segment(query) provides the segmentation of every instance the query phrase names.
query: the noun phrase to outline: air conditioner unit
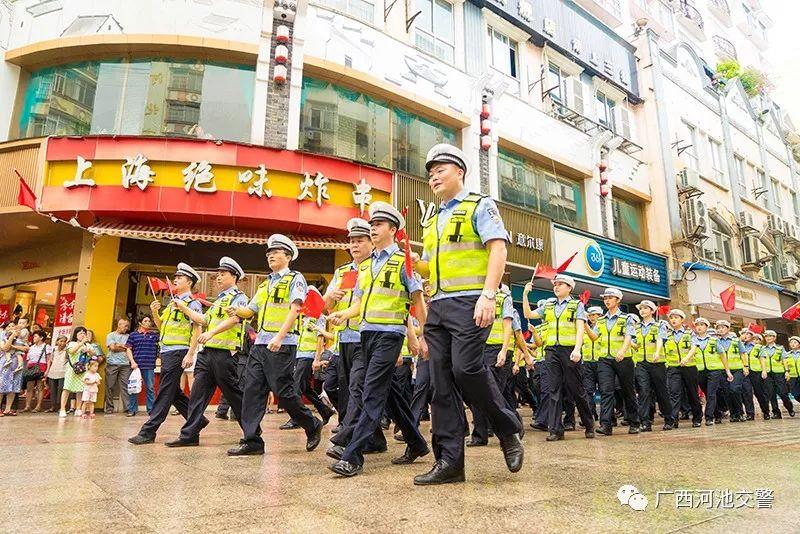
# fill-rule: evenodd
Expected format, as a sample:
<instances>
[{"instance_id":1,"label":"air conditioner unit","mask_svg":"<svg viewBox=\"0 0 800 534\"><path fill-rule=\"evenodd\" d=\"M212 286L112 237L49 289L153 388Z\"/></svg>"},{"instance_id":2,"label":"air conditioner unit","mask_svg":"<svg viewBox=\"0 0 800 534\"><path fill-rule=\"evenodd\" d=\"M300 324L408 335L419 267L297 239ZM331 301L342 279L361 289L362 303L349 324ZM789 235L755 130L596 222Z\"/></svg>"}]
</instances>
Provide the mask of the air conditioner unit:
<instances>
[{"instance_id":1,"label":"air conditioner unit","mask_svg":"<svg viewBox=\"0 0 800 534\"><path fill-rule=\"evenodd\" d=\"M799 230L797 225L790 223L786 220L785 231L785 238L789 241L794 242L798 242L798 232Z\"/></svg>"},{"instance_id":2,"label":"air conditioner unit","mask_svg":"<svg viewBox=\"0 0 800 534\"><path fill-rule=\"evenodd\" d=\"M742 270L747 271L760 271L774 256L768 253L762 255L759 239L755 236L750 235L743 238L741 243L742 261Z\"/></svg>"},{"instance_id":3,"label":"air conditioner unit","mask_svg":"<svg viewBox=\"0 0 800 534\"><path fill-rule=\"evenodd\" d=\"M767 227L770 233L774 235L777 234L783 234L783 228L782 219L778 216L774 214L770 214L767 219Z\"/></svg>"},{"instance_id":4,"label":"air conditioner unit","mask_svg":"<svg viewBox=\"0 0 800 534\"><path fill-rule=\"evenodd\" d=\"M691 240L701 240L709 237L709 223L707 207L703 201L696 197L687 199L683 205L684 209L683 211L684 233L685 238Z\"/></svg>"},{"instance_id":5,"label":"air conditioner unit","mask_svg":"<svg viewBox=\"0 0 800 534\"><path fill-rule=\"evenodd\" d=\"M321 132L312 130L306 132L307 138L308 140L313 141L317 141L321 140Z\"/></svg>"},{"instance_id":6,"label":"air conditioner unit","mask_svg":"<svg viewBox=\"0 0 800 534\"><path fill-rule=\"evenodd\" d=\"M792 258L786 257L779 265L779 278L781 283L795 283L798 279L798 271L796 263Z\"/></svg>"},{"instance_id":7,"label":"air conditioner unit","mask_svg":"<svg viewBox=\"0 0 800 534\"><path fill-rule=\"evenodd\" d=\"M747 232L748 231L758 231L754 224L753 215L751 212L741 211L737 220L740 230Z\"/></svg>"},{"instance_id":8,"label":"air conditioner unit","mask_svg":"<svg viewBox=\"0 0 800 534\"><path fill-rule=\"evenodd\" d=\"M783 235L787 237L791 235L790 226L790 225L789 221L785 219L781 219L781 223L783 231Z\"/></svg>"},{"instance_id":9,"label":"air conditioner unit","mask_svg":"<svg viewBox=\"0 0 800 534\"><path fill-rule=\"evenodd\" d=\"M683 192L695 190L699 189L699 175L698 171L688 168L686 168L680 172L678 178L678 183L679 191Z\"/></svg>"}]
</instances>

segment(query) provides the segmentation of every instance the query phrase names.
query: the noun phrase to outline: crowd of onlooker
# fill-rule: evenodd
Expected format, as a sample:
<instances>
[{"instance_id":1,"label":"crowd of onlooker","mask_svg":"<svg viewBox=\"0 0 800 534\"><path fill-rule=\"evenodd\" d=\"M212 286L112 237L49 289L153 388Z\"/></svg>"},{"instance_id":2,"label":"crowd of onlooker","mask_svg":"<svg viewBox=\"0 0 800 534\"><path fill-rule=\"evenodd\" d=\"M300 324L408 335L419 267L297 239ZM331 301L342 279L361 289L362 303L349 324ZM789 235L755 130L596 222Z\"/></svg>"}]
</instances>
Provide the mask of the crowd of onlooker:
<instances>
[{"instance_id":1,"label":"crowd of onlooker","mask_svg":"<svg viewBox=\"0 0 800 534\"><path fill-rule=\"evenodd\" d=\"M105 389L104 412L112 414L115 410L115 399L119 399L123 410L129 416L136 415L138 408L138 395L128 395L128 382L132 371L137 368L141 374L146 409L150 410L154 400L154 379L157 362L159 335L150 317L141 318L135 330L129 333L130 324L127 319L118 319L115 331L108 334L104 344L99 343L93 331L80 326L74 328L69 339L62 335L53 341L51 332L36 324L29 325L28 318L19 318L0 326L0 417L11 416L27 412L58 412L59 417L66 417L70 414L84 418L93 418L98 394L101 387ZM187 383L191 386L191 370L187 370ZM105 363L105 378L98 372Z\"/></svg>"}]
</instances>

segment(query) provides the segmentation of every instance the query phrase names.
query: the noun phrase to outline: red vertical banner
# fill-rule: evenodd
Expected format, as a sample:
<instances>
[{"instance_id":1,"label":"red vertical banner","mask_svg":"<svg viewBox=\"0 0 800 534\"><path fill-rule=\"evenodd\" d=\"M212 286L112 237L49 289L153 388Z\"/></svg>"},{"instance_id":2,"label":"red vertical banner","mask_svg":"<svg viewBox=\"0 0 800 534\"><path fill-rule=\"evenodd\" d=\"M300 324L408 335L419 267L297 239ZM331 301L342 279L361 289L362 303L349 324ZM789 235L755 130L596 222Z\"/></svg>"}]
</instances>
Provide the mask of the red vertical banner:
<instances>
[{"instance_id":1,"label":"red vertical banner","mask_svg":"<svg viewBox=\"0 0 800 534\"><path fill-rule=\"evenodd\" d=\"M75 305L76 293L61 294L56 302L56 304L53 333L52 332L51 344L54 346L59 337L64 336L69 339L72 331L73 320L75 309Z\"/></svg>"},{"instance_id":2,"label":"red vertical banner","mask_svg":"<svg viewBox=\"0 0 800 534\"><path fill-rule=\"evenodd\" d=\"M10 304L0 304L0 324L3 324L9 321L11 316L11 311Z\"/></svg>"}]
</instances>

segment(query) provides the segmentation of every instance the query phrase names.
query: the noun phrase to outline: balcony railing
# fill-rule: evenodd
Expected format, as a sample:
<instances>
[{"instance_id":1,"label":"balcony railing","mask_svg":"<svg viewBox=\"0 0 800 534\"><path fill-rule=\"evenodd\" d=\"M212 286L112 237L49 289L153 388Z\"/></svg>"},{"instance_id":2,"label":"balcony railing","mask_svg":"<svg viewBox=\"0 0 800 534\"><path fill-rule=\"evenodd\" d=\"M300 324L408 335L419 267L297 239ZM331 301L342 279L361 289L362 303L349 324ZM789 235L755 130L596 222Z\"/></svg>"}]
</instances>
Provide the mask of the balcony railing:
<instances>
[{"instance_id":1,"label":"balcony railing","mask_svg":"<svg viewBox=\"0 0 800 534\"><path fill-rule=\"evenodd\" d=\"M682 4L679 9L682 15L688 19L692 21L702 30L704 27L704 22L702 16L695 6L689 4Z\"/></svg>"},{"instance_id":2,"label":"balcony railing","mask_svg":"<svg viewBox=\"0 0 800 534\"><path fill-rule=\"evenodd\" d=\"M732 14L731 13L727 0L709 0L710 3L720 11L728 15Z\"/></svg>"},{"instance_id":3,"label":"balcony railing","mask_svg":"<svg viewBox=\"0 0 800 534\"><path fill-rule=\"evenodd\" d=\"M544 94L543 99L545 109L549 115L569 125L590 136L594 136L604 131L611 131L616 135L623 138L623 141L617 149L629 155L641 151L642 147L602 124L591 119L561 103L548 94Z\"/></svg>"},{"instance_id":4,"label":"balcony railing","mask_svg":"<svg viewBox=\"0 0 800 534\"><path fill-rule=\"evenodd\" d=\"M737 54L735 46L732 42L721 36L716 35L711 38L714 44L715 51L718 56L725 58L733 59L737 59Z\"/></svg>"}]
</instances>

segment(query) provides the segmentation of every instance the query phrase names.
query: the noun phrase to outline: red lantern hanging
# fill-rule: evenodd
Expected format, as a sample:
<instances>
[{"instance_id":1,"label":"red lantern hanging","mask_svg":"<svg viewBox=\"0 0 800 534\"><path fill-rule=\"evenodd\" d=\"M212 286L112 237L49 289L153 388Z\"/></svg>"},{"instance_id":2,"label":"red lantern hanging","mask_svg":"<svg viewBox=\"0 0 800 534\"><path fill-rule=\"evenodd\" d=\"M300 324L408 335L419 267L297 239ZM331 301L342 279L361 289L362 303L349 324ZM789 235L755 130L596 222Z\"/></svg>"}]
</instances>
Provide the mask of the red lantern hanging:
<instances>
[{"instance_id":1,"label":"red lantern hanging","mask_svg":"<svg viewBox=\"0 0 800 534\"><path fill-rule=\"evenodd\" d=\"M491 124L489 120L484 118L481 122L480 127L482 136L483 135L488 135L491 131Z\"/></svg>"},{"instance_id":2,"label":"red lantern hanging","mask_svg":"<svg viewBox=\"0 0 800 534\"><path fill-rule=\"evenodd\" d=\"M281 25L276 28L276 42L284 44L289 42L289 29L286 25Z\"/></svg>"},{"instance_id":3,"label":"red lantern hanging","mask_svg":"<svg viewBox=\"0 0 800 534\"><path fill-rule=\"evenodd\" d=\"M283 64L288 61L288 48L284 45L278 45L275 49L275 59L276 63Z\"/></svg>"},{"instance_id":4,"label":"red lantern hanging","mask_svg":"<svg viewBox=\"0 0 800 534\"><path fill-rule=\"evenodd\" d=\"M274 66L273 77L273 81L277 84L285 84L287 80L287 69L285 65L278 64Z\"/></svg>"},{"instance_id":5,"label":"red lantern hanging","mask_svg":"<svg viewBox=\"0 0 800 534\"><path fill-rule=\"evenodd\" d=\"M491 148L492 144L491 136L489 135L482 135L480 139L481 145L481 149L485 151L487 151Z\"/></svg>"},{"instance_id":6,"label":"red lantern hanging","mask_svg":"<svg viewBox=\"0 0 800 534\"><path fill-rule=\"evenodd\" d=\"M481 109L480 118L483 120L490 118L491 114L491 109L489 104L485 102L484 102Z\"/></svg>"}]
</instances>

